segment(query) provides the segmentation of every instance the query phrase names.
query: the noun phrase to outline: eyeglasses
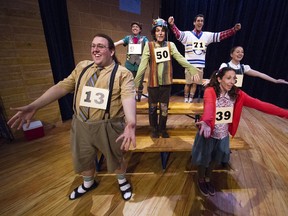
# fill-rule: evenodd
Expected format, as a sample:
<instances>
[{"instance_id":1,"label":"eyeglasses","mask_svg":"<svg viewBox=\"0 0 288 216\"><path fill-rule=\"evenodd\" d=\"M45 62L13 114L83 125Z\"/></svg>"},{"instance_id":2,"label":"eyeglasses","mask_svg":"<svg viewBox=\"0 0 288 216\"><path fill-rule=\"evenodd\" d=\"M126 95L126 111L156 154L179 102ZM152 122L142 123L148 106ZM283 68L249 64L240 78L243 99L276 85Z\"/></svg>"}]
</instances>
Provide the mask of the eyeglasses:
<instances>
[{"instance_id":1,"label":"eyeglasses","mask_svg":"<svg viewBox=\"0 0 288 216\"><path fill-rule=\"evenodd\" d=\"M92 44L91 47L91 49L96 49L97 48L99 50L103 50L107 48L108 48L108 47L102 44Z\"/></svg>"}]
</instances>

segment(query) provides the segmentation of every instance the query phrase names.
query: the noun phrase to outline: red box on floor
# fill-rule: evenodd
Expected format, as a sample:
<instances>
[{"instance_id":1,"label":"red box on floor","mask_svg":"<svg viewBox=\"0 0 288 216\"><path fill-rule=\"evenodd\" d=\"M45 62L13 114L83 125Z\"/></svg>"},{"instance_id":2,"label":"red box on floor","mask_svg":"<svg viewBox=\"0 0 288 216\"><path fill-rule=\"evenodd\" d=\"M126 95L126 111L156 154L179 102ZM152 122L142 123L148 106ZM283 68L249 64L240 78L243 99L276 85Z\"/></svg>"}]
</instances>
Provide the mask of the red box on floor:
<instances>
[{"instance_id":1,"label":"red box on floor","mask_svg":"<svg viewBox=\"0 0 288 216\"><path fill-rule=\"evenodd\" d=\"M44 135L44 130L43 125L41 121L34 121L30 123L29 128L26 128L26 123L22 126L26 140L33 140L44 136L45 134Z\"/></svg>"}]
</instances>

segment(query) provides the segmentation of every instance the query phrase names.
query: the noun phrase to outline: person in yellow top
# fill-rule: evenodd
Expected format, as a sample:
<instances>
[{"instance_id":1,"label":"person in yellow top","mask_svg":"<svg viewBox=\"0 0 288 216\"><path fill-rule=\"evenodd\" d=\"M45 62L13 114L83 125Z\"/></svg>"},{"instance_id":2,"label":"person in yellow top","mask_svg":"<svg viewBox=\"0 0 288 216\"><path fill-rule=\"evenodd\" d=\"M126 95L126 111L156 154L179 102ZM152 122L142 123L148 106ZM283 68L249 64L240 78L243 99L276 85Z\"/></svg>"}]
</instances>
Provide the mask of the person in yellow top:
<instances>
[{"instance_id":1,"label":"person in yellow top","mask_svg":"<svg viewBox=\"0 0 288 216\"><path fill-rule=\"evenodd\" d=\"M179 52L173 42L166 41L168 27L166 21L160 18L153 20L151 33L153 37L154 41L146 43L143 52L141 60L135 79L136 92L141 83L141 79L144 74L149 62L150 69L148 79L148 88L149 118L149 122L152 129L151 138L159 138L159 131L161 134L162 138L169 138L169 134L167 133L166 126L168 114L168 108L172 82L173 80L172 57L182 66L188 69L195 81L199 81L198 69L191 65L189 63ZM158 103L160 112L159 123L158 122L158 116L157 111Z\"/></svg>"},{"instance_id":2,"label":"person in yellow top","mask_svg":"<svg viewBox=\"0 0 288 216\"><path fill-rule=\"evenodd\" d=\"M73 160L74 170L83 176L83 184L78 187L69 195L69 199L73 200L80 197L98 186L98 184L95 180L95 160L98 149L104 154L107 161L108 172L115 172L118 180L120 191L124 200L129 200L132 195L132 191L130 183L125 179L126 163L124 159L124 153L129 150L130 144L136 147L135 140L136 114L136 106L134 81L132 73L125 68L120 66L115 54L115 47L111 38L104 34L98 34L94 36L91 46L91 54L93 61L81 61L67 78L51 87L41 96L33 102L25 106L11 109L18 111L8 122L11 127L20 129L25 122L27 122L28 128L32 118L37 111L41 108L60 98L69 93L74 92L74 114L72 122L71 136L72 140L71 145Z\"/></svg>"}]
</instances>

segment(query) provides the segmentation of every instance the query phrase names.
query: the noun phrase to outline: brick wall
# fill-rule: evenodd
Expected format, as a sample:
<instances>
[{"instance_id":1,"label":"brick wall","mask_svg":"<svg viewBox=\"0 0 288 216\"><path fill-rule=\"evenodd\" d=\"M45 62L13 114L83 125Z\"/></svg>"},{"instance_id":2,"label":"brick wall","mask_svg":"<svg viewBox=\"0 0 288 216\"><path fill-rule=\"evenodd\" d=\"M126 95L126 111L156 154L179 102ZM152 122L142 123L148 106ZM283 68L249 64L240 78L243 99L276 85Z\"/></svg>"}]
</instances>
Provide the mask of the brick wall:
<instances>
[{"instance_id":1,"label":"brick wall","mask_svg":"<svg viewBox=\"0 0 288 216\"><path fill-rule=\"evenodd\" d=\"M8 108L15 107L26 105L36 99L54 84L41 18L37 0L1 0L0 8L0 96L2 100L6 117L9 118L15 113ZM141 13L140 15L119 10L119 0L67 0L68 13L74 53L75 63L85 59L91 59L90 50L90 44L95 33L104 33L110 35L115 42L119 40L131 32L130 25L131 21L139 21L143 23L143 29L142 34L151 39L150 33L152 18L157 18L159 14L159 10L160 0L141 0ZM61 117L59 109L58 102L55 102L37 112L35 119L42 121L45 126L53 125L61 121ZM123 46L119 46L116 53L119 60L124 64L125 60L126 50ZM22 133L14 133L15 136L22 136Z\"/></svg>"},{"instance_id":2,"label":"brick wall","mask_svg":"<svg viewBox=\"0 0 288 216\"><path fill-rule=\"evenodd\" d=\"M8 108L15 107L26 105L36 99L50 87L54 84L45 40L39 8L37 0L17 0L13 1L5 0L1 0L0 9L0 54L1 58L0 63L0 94L3 104L7 119L15 113ZM59 108L57 101L41 110L36 114L35 119L40 119L46 125L52 124L61 120ZM15 133L16 137L22 135L22 133Z\"/></svg>"},{"instance_id":3,"label":"brick wall","mask_svg":"<svg viewBox=\"0 0 288 216\"><path fill-rule=\"evenodd\" d=\"M141 13L140 15L119 10L119 0L107 0L103 1L91 0L86 0L82 1L78 0L69 0L67 3L70 26L71 33L74 52L75 62L78 62L84 59L91 59L90 50L90 45L94 35L98 33L104 33L110 36L115 41L122 39L125 35L131 34L131 29L130 27L131 21L138 21L143 23L142 35L147 36L151 41L150 29L151 31L152 18L157 18L159 15L159 10L160 0L141 0ZM124 65L127 48L119 45L116 50L116 54L120 62Z\"/></svg>"}]
</instances>

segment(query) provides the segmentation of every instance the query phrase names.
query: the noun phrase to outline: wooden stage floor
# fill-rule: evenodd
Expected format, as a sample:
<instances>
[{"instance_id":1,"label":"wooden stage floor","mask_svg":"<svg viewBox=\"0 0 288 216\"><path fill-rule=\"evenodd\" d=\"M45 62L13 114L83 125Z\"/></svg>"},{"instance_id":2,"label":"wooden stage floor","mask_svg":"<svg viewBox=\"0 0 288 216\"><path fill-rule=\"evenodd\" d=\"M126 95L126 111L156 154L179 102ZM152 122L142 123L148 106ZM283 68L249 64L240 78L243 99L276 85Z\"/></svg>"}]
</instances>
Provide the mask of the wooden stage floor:
<instances>
[{"instance_id":1,"label":"wooden stage floor","mask_svg":"<svg viewBox=\"0 0 288 216\"><path fill-rule=\"evenodd\" d=\"M96 178L100 183L98 187L81 198L74 201L68 201L68 194L81 183L81 178L73 173L70 151L69 121L47 132L45 137L29 142L18 140L9 144L0 144L0 216L29 215L122 215L158 215L162 216L179 215L229 215L280 216L288 215L288 120L264 114L255 110L244 108L242 117L237 135L247 142L251 149L246 150L232 151L231 158L232 169L226 170L216 170L213 174L213 181L216 187L216 196L205 198L201 196L195 184L196 172L190 164L190 152L176 152L171 154L166 171L162 171L159 153L148 153L134 152L129 155L128 177L131 181L133 186L133 198L127 202L123 201L118 190L118 185L114 176L107 173L105 164ZM193 124L193 120L186 116L170 115L168 121L168 128ZM144 115L138 115L138 125L148 125L148 118Z\"/></svg>"}]
</instances>

